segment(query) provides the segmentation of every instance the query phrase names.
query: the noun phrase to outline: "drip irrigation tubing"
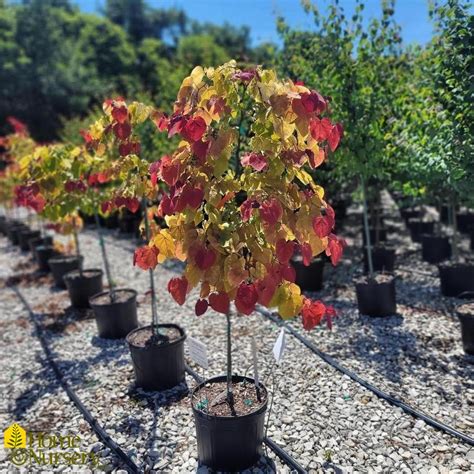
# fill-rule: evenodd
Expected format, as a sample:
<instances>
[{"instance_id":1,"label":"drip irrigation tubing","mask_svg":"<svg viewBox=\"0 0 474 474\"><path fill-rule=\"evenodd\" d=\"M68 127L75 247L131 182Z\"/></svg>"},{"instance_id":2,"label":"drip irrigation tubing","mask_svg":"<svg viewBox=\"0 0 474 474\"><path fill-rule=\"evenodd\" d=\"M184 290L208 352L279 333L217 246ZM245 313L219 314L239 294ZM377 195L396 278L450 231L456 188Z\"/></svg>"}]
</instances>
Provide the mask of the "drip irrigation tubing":
<instances>
[{"instance_id":1,"label":"drip irrigation tubing","mask_svg":"<svg viewBox=\"0 0 474 474\"><path fill-rule=\"evenodd\" d=\"M30 318L34 325L36 333L39 339L47 360L51 367L58 381L76 407L81 413L101 441L127 465L131 472L135 474L140 472L138 467L130 457L124 452L99 423L81 401L74 391L65 380L57 364L47 343L41 326L37 320L36 316L24 296L16 286L11 286L12 291L16 294L29 314Z\"/></svg>"},{"instance_id":2,"label":"drip irrigation tubing","mask_svg":"<svg viewBox=\"0 0 474 474\"><path fill-rule=\"evenodd\" d=\"M282 461L289 467L292 469L292 472L296 472L299 474L307 474L307 471L290 455L284 450L275 443L271 438L265 437L264 442L268 448L270 448L279 458ZM197 383L201 383L205 380L201 376L186 364L185 367L186 372L195 379Z\"/></svg>"},{"instance_id":3,"label":"drip irrigation tubing","mask_svg":"<svg viewBox=\"0 0 474 474\"><path fill-rule=\"evenodd\" d=\"M423 413L402 401L388 394L343 366L333 358L319 349L310 341L290 326L285 324L284 326L287 331L315 354L320 357L323 361L361 385L382 399L395 406L400 408L407 413L422 420L431 426L461 440L469 445L474 446L474 439L468 435L459 431L432 417ZM284 324L282 320L278 318L271 312L263 308L259 307L256 311L279 326Z\"/></svg>"}]
</instances>

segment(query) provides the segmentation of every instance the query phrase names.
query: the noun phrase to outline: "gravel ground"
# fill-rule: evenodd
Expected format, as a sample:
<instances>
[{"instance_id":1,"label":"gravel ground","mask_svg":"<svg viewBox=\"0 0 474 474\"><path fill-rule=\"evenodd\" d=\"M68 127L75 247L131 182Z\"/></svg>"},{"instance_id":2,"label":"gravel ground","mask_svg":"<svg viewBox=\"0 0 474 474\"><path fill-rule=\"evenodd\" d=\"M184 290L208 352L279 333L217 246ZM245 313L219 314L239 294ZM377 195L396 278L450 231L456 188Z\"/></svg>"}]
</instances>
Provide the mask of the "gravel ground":
<instances>
[{"instance_id":1,"label":"gravel ground","mask_svg":"<svg viewBox=\"0 0 474 474\"><path fill-rule=\"evenodd\" d=\"M257 314L246 317L234 317L234 372L245 373L251 366L250 345L252 336L256 338L263 381L275 395L267 434L311 472L390 472L443 473L474 472L474 449L452 437L438 431L394 408L323 362L295 339L288 335L285 355L280 367L273 364L272 348L279 331L276 325ZM66 378L87 407L124 451L131 455L142 471L185 473L198 470L194 428L187 388L195 384L188 376L185 385L164 393L146 393L135 388L128 349L123 341L106 341L97 337L95 323L88 311L69 311L67 293L53 289L44 282L20 284L20 289L40 317L55 358ZM457 320L441 311L419 311L400 304L398 316L373 319L358 316L351 281L353 270L350 264L361 243L353 237L361 231L350 224L357 218L349 216L346 235L353 244L340 268L328 271L326 287L318 296L336 305L339 314L332 332L322 329L307 334L324 350L366 378L430 414L472 435L472 367L462 353ZM95 451L108 469L123 468L97 440L55 381L27 319L27 313L11 289L1 289L3 337L8 345L9 360L2 360L8 396L3 398L4 427L15 420L29 429L48 421L63 433L75 433L83 428L84 446ZM181 308L177 306L166 291L167 281L180 270L177 264L155 271L161 321L178 323L208 346L210 367L206 372L190 363L204 377L223 373L225 365L225 318L213 312L199 318L194 315L194 298L192 294ZM132 242L109 231L106 238L114 278L118 286L135 288L139 293L139 321L143 324L150 322L150 310L145 294L148 288L147 273L131 266ZM399 302L440 310L449 304L438 295L437 282L424 275L399 271L403 278L397 288ZM28 269L27 258L0 238L0 279ZM100 252L95 232L89 229L80 236L86 267L98 267ZM277 472L289 472L270 451L255 472L271 472L270 464L274 461ZM400 253L416 249L400 228L395 234ZM424 272L433 272L434 267L422 264L414 254L410 264ZM28 399L27 408L18 413L14 407ZM0 468L12 466L3 460ZM202 466L197 472L207 472Z\"/></svg>"}]
</instances>

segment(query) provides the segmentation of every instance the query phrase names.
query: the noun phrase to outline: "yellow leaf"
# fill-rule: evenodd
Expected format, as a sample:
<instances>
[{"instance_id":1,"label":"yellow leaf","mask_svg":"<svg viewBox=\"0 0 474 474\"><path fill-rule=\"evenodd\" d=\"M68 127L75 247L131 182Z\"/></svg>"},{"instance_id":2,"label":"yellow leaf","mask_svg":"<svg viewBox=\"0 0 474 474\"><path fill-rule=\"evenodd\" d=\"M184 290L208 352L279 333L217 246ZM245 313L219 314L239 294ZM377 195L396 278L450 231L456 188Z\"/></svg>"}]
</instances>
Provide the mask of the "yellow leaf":
<instances>
[{"instance_id":1,"label":"yellow leaf","mask_svg":"<svg viewBox=\"0 0 474 474\"><path fill-rule=\"evenodd\" d=\"M283 289L281 294L279 298L278 311L280 315L283 319L288 319L293 317L297 315L300 311L302 307L303 303L303 297L300 288L296 284L287 282L280 287Z\"/></svg>"},{"instance_id":2,"label":"yellow leaf","mask_svg":"<svg viewBox=\"0 0 474 474\"><path fill-rule=\"evenodd\" d=\"M173 239L168 230L161 230L153 239L153 245L159 250L158 261L160 263L164 262L167 258L171 258L175 256L175 247Z\"/></svg>"},{"instance_id":3,"label":"yellow leaf","mask_svg":"<svg viewBox=\"0 0 474 474\"><path fill-rule=\"evenodd\" d=\"M202 274L202 271L196 266L190 263L188 263L184 272L184 276L185 276L188 282L188 283L191 287L195 287L199 282L201 278Z\"/></svg>"}]
</instances>

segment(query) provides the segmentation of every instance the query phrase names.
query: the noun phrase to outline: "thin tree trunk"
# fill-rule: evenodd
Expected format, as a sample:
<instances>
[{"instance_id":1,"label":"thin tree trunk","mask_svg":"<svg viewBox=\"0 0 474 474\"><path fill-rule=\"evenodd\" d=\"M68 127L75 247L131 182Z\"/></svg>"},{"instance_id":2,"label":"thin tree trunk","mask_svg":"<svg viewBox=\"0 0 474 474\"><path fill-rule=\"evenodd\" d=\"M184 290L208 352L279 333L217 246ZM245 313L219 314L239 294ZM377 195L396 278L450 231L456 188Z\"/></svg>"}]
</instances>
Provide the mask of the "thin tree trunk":
<instances>
[{"instance_id":1,"label":"thin tree trunk","mask_svg":"<svg viewBox=\"0 0 474 474\"><path fill-rule=\"evenodd\" d=\"M81 257L79 242L78 234L77 230L76 219L74 216L73 227L74 225L73 233L75 245L76 253L77 258L78 258L79 271L81 278L83 275L83 267Z\"/></svg>"},{"instance_id":2,"label":"thin tree trunk","mask_svg":"<svg viewBox=\"0 0 474 474\"><path fill-rule=\"evenodd\" d=\"M234 401L232 383L232 353L231 326L231 322L230 311L226 313L227 331L227 400L230 406L232 413L234 410Z\"/></svg>"},{"instance_id":3,"label":"thin tree trunk","mask_svg":"<svg viewBox=\"0 0 474 474\"><path fill-rule=\"evenodd\" d=\"M452 224L453 231L452 244L452 249L454 263L459 261L458 234L457 222L456 209L456 200L454 195L452 195L450 204Z\"/></svg>"},{"instance_id":4,"label":"thin tree trunk","mask_svg":"<svg viewBox=\"0 0 474 474\"><path fill-rule=\"evenodd\" d=\"M151 294L152 323L152 331L154 336L157 336L159 334L158 327L158 323L157 304L155 288L154 283L154 273L153 269L149 269L150 290ZM150 237L150 228L148 219L147 208L147 201L144 197L142 200L142 206L144 215L145 229L145 234L147 242L149 241Z\"/></svg>"},{"instance_id":5,"label":"thin tree trunk","mask_svg":"<svg viewBox=\"0 0 474 474\"><path fill-rule=\"evenodd\" d=\"M364 177L361 175L361 183L363 194L363 208L364 224L364 228L366 240L366 249L368 262L369 274L369 280L373 280L374 276L374 271L372 255L372 251L370 235L367 205L367 195Z\"/></svg>"},{"instance_id":6,"label":"thin tree trunk","mask_svg":"<svg viewBox=\"0 0 474 474\"><path fill-rule=\"evenodd\" d=\"M100 246L104 265L109 286L109 291L110 301L113 302L115 301L115 295L113 279L112 279L108 257L107 255L105 243L102 230L100 223L99 215L95 212L95 220L98 233Z\"/></svg>"}]
</instances>

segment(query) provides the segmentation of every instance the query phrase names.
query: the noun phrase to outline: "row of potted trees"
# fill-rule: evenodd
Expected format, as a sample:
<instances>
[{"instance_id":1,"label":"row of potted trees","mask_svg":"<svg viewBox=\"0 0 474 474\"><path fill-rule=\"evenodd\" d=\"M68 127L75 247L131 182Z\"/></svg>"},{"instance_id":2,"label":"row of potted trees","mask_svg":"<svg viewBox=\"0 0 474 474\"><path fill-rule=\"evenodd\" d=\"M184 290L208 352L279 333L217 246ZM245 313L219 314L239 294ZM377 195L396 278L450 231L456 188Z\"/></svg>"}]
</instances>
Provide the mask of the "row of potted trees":
<instances>
[{"instance_id":1,"label":"row of potted trees","mask_svg":"<svg viewBox=\"0 0 474 474\"><path fill-rule=\"evenodd\" d=\"M335 265L342 256L344 241L334 234L335 212L308 170L314 171L336 150L342 137L342 127L328 118L328 99L301 84L279 79L274 71L261 69L240 70L233 61L216 68L196 68L182 83L172 115L166 115L147 105L118 98L104 102L104 115L84 133L84 147L59 144L37 147L16 161L19 171L15 189L16 203L32 208L44 219L74 236L76 256L61 260L61 274L57 268L57 256L47 262L65 282L73 306L92 305L101 337L127 337L138 385L149 390L164 390L184 381L184 329L177 325L160 323L153 277L156 266L174 257L186 262L183 274L168 281L168 292L182 306L193 288L199 289L194 311L199 317L210 308L226 317L226 374L205 381L193 389L191 402L196 424L199 461L216 470L241 470L255 463L261 451L268 394L264 386L247 377L236 375L232 369L232 320L252 313L258 305L276 309L284 320L300 315L307 331L334 315L334 309L304 296L295 281L296 273L290 262L297 253L303 266L309 266L313 259L324 252ZM100 217L124 205L132 212L142 208L145 244L136 250L133 263L150 273L152 320L149 326L137 327L136 291L115 288L100 227ZM83 268L80 252L78 211L96 217L108 289L102 292L102 270ZM142 157L140 136L153 122L156 132L166 134L177 144L173 152L152 163ZM76 268L66 268L73 260Z\"/></svg>"}]
</instances>

